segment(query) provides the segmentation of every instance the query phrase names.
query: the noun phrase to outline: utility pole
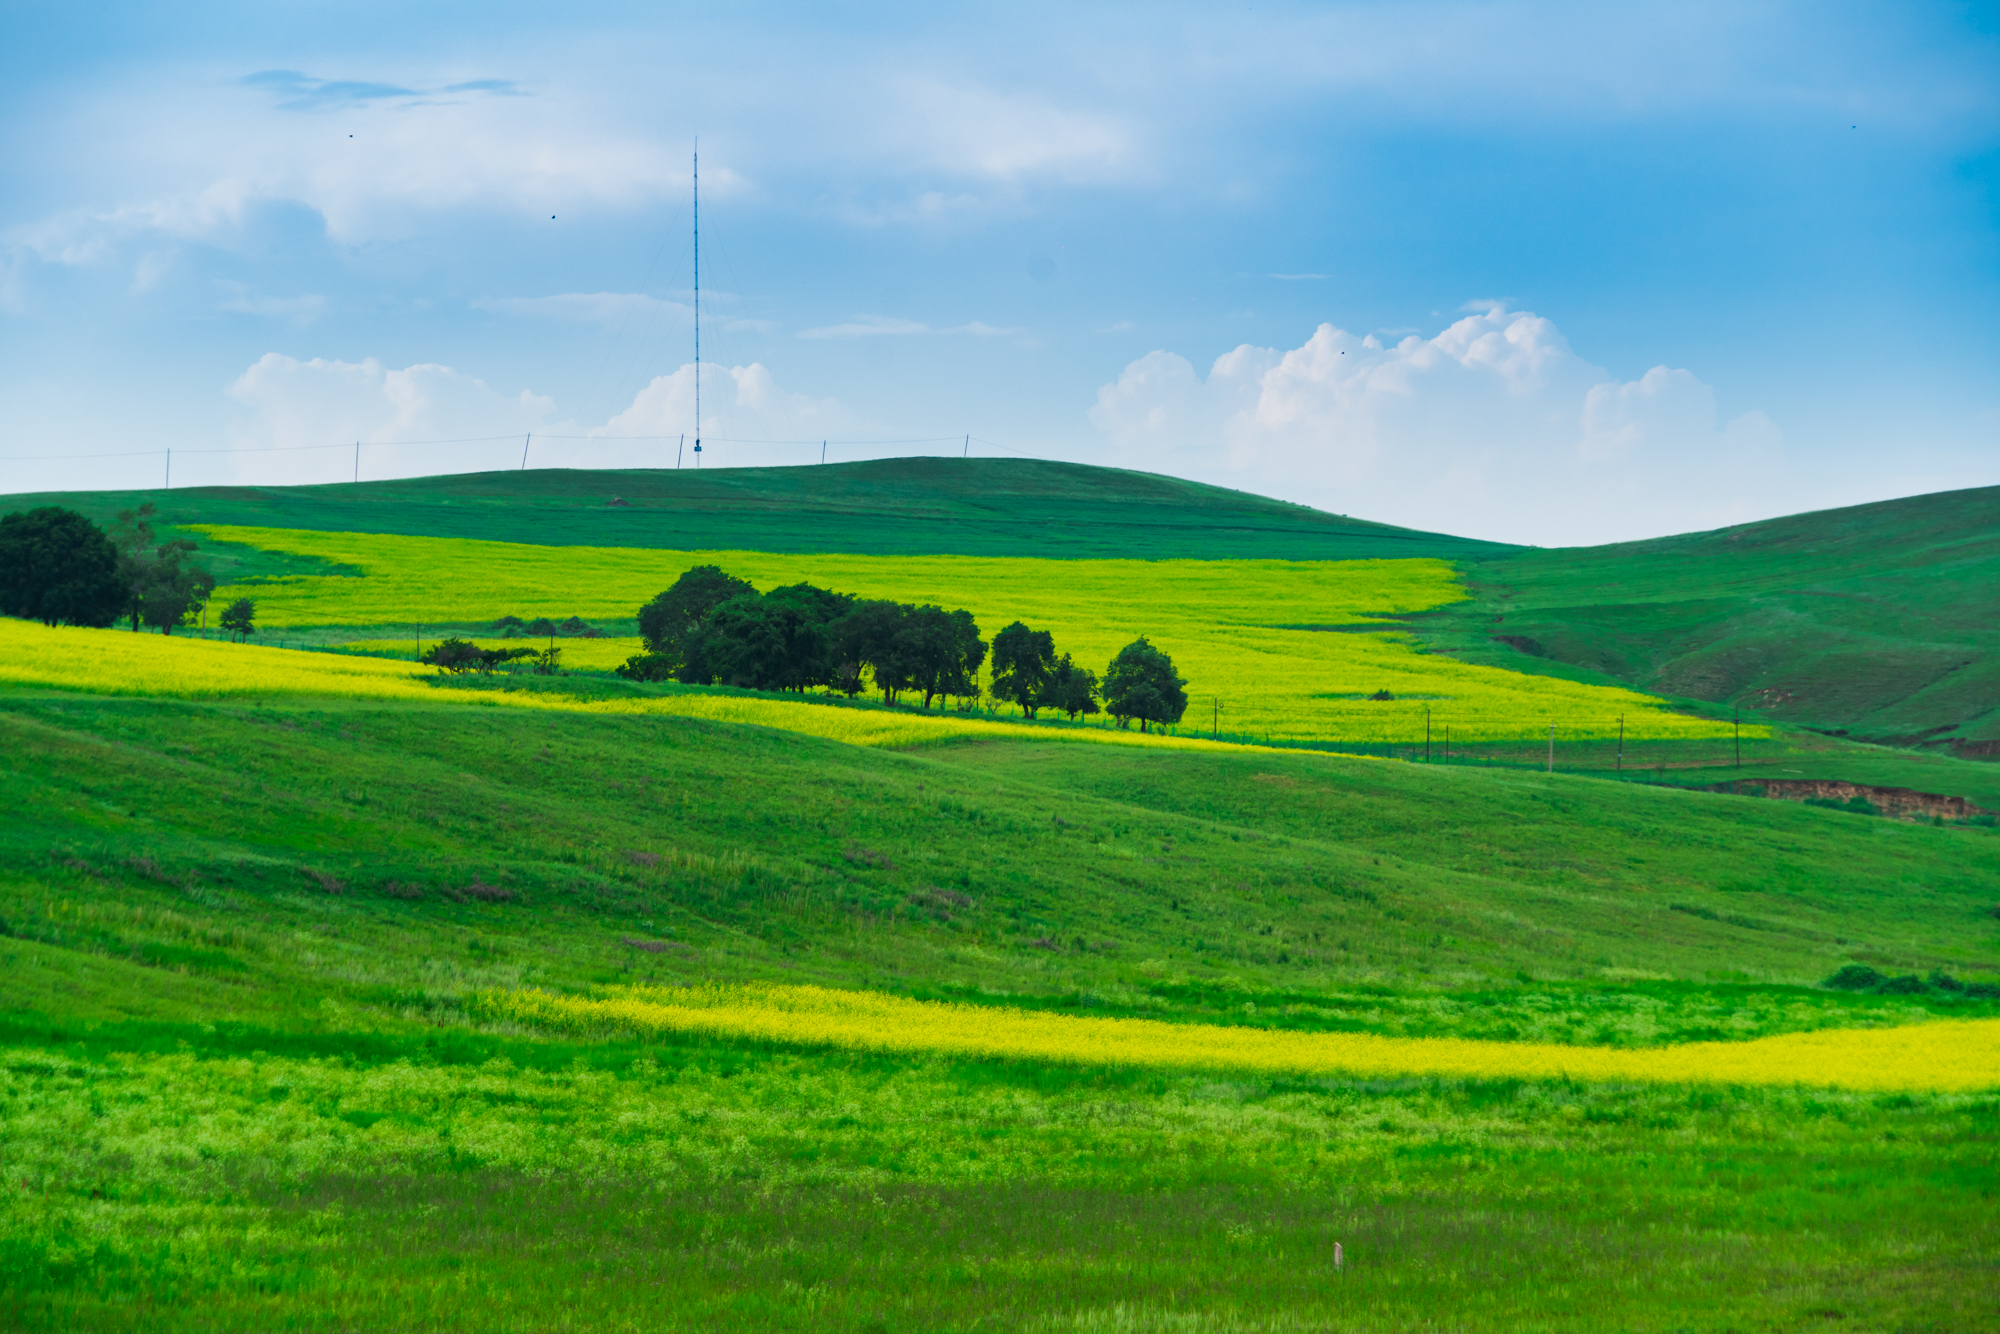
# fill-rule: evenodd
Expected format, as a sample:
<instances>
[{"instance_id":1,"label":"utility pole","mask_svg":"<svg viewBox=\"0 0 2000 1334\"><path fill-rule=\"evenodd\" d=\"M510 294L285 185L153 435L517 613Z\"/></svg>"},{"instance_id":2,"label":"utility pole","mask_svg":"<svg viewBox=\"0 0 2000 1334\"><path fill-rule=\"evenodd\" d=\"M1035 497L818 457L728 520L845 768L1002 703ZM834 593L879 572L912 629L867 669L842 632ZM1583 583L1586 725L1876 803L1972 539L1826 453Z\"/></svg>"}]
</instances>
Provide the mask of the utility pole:
<instances>
[{"instance_id":1,"label":"utility pole","mask_svg":"<svg viewBox=\"0 0 2000 1334\"><path fill-rule=\"evenodd\" d=\"M961 456L969 459L969 433L965 436L964 448Z\"/></svg>"},{"instance_id":2,"label":"utility pole","mask_svg":"<svg viewBox=\"0 0 2000 1334\"><path fill-rule=\"evenodd\" d=\"M1548 740L1548 773L1552 775L1553 770L1555 727L1552 723L1549 727Z\"/></svg>"},{"instance_id":3,"label":"utility pole","mask_svg":"<svg viewBox=\"0 0 2000 1334\"><path fill-rule=\"evenodd\" d=\"M1734 709L1734 724L1735 768L1740 770L1741 766L1740 710L1740 704Z\"/></svg>"},{"instance_id":4,"label":"utility pole","mask_svg":"<svg viewBox=\"0 0 2000 1334\"><path fill-rule=\"evenodd\" d=\"M823 438L822 447L822 465L824 465L826 461L827 441Z\"/></svg>"},{"instance_id":5,"label":"utility pole","mask_svg":"<svg viewBox=\"0 0 2000 1334\"><path fill-rule=\"evenodd\" d=\"M532 434L530 431L524 440L524 446L521 468L524 472L528 456L529 448L532 438Z\"/></svg>"},{"instance_id":6,"label":"utility pole","mask_svg":"<svg viewBox=\"0 0 2000 1334\"><path fill-rule=\"evenodd\" d=\"M1622 760L1624 725L1624 718L1621 714L1618 721L1619 727L1616 760L1616 771L1622 774Z\"/></svg>"},{"instance_id":7,"label":"utility pole","mask_svg":"<svg viewBox=\"0 0 2000 1334\"><path fill-rule=\"evenodd\" d=\"M358 472L360 443L358 439L355 445L354 472L353 480L358 485Z\"/></svg>"},{"instance_id":8,"label":"utility pole","mask_svg":"<svg viewBox=\"0 0 2000 1334\"><path fill-rule=\"evenodd\" d=\"M676 466L677 470L681 467L683 454L685 447L685 433L681 433L677 449Z\"/></svg>"},{"instance_id":9,"label":"utility pole","mask_svg":"<svg viewBox=\"0 0 2000 1334\"><path fill-rule=\"evenodd\" d=\"M170 489L171 481L171 449L166 449L166 456L165 475L163 489Z\"/></svg>"}]
</instances>

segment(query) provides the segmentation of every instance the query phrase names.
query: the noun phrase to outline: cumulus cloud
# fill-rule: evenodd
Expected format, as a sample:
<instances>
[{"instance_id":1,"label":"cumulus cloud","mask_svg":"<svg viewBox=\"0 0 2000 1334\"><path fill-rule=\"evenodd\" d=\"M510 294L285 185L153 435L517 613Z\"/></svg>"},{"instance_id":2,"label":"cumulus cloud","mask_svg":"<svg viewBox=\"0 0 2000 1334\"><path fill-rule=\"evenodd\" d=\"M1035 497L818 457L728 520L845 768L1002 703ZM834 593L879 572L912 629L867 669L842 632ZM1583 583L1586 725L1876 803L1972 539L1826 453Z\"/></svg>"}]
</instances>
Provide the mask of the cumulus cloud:
<instances>
[{"instance_id":1,"label":"cumulus cloud","mask_svg":"<svg viewBox=\"0 0 2000 1334\"><path fill-rule=\"evenodd\" d=\"M1427 529L1537 544L1605 543L1755 518L1774 479L1782 438L1774 423L1756 411L1722 422L1712 388L1687 371L1660 366L1624 383L1576 354L1551 320L1489 301L1429 339L1411 335L1391 344L1323 324L1304 345L1286 352L1244 345L1218 358L1204 377L1179 355L1159 350L1130 364L1115 382L1103 386L1089 414L1121 463L1276 493L1340 512Z\"/></svg>"},{"instance_id":2,"label":"cumulus cloud","mask_svg":"<svg viewBox=\"0 0 2000 1334\"><path fill-rule=\"evenodd\" d=\"M820 399L782 389L761 363L730 368L704 362L701 368L702 426L707 462L720 467L816 461L816 455L801 453L797 442L845 434L858 425L853 414L833 398ZM603 427L605 435L675 435L693 432L695 366L685 365L669 375L657 377L637 394L632 405Z\"/></svg>"},{"instance_id":3,"label":"cumulus cloud","mask_svg":"<svg viewBox=\"0 0 2000 1334\"><path fill-rule=\"evenodd\" d=\"M435 87L373 79L327 79L292 70L271 70L224 85L119 90L106 101L133 103L115 140L92 139L81 155L116 183L121 202L67 208L15 225L0 238L16 266L27 260L62 266L90 265L163 240L229 247L238 242L261 210L302 208L318 216L328 239L345 246L402 237L432 226L440 213L475 209L534 215L563 209L628 208L686 194L690 168L683 146L574 95L551 105L503 79L474 79ZM741 175L718 162L703 172L703 195L726 197L746 187ZM165 101L176 109L170 118L151 113Z\"/></svg>"},{"instance_id":4,"label":"cumulus cloud","mask_svg":"<svg viewBox=\"0 0 2000 1334\"><path fill-rule=\"evenodd\" d=\"M239 412L229 435L234 454L194 455L186 466L207 472L176 472L192 482L344 479L352 475L352 449L358 441L363 479L517 467L526 446L529 466L598 467L672 466L676 437L685 432L692 447L695 366L654 378L626 409L601 424L585 424L559 415L553 399L526 391L507 393L449 366L422 363L395 370L378 361L302 360L271 352L252 364L227 390ZM731 367L704 363L701 369L704 457L713 467L817 461L803 442L851 432L858 423L840 403L782 389L762 364Z\"/></svg>"}]
</instances>

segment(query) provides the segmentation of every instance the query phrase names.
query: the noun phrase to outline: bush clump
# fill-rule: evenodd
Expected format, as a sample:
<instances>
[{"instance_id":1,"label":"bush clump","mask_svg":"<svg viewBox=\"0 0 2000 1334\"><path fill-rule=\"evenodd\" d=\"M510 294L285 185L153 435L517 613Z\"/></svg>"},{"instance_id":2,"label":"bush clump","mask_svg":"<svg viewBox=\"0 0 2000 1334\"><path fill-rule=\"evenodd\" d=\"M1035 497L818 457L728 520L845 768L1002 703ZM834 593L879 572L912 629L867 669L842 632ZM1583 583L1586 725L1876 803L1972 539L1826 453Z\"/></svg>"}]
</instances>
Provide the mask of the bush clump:
<instances>
[{"instance_id":1,"label":"bush clump","mask_svg":"<svg viewBox=\"0 0 2000 1334\"><path fill-rule=\"evenodd\" d=\"M1859 994L1930 996L1943 998L2000 999L2000 984L1965 982L1935 969L1925 978L1915 974L1887 975L1867 965L1849 963L1824 980L1824 985L1832 989Z\"/></svg>"}]
</instances>

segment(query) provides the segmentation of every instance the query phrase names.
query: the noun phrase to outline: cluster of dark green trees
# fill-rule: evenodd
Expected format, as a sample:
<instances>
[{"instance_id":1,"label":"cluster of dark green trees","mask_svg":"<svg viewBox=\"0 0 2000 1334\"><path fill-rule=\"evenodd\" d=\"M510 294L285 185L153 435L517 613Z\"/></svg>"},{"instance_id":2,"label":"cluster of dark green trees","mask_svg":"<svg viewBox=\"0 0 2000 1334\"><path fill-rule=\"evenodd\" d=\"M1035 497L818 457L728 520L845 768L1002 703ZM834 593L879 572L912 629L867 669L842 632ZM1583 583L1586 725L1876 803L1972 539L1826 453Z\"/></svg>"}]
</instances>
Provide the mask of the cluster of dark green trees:
<instances>
[{"instance_id":1,"label":"cluster of dark green trees","mask_svg":"<svg viewBox=\"0 0 2000 1334\"><path fill-rule=\"evenodd\" d=\"M418 662L439 667L442 672L457 674L475 671L489 673L511 662L526 660L536 674L555 675L560 669L561 649L552 644L544 649L525 647L510 649L485 649L470 641L455 636L444 639L418 655Z\"/></svg>"},{"instance_id":2,"label":"cluster of dark green trees","mask_svg":"<svg viewBox=\"0 0 2000 1334\"><path fill-rule=\"evenodd\" d=\"M926 709L939 697L975 698L986 646L969 611L859 599L801 583L759 594L752 585L711 565L693 568L639 611L639 629L649 651L628 660L619 673L637 679L738 686L761 690L800 691L825 685L852 696L864 689L864 673L890 704L906 692L922 694Z\"/></svg>"},{"instance_id":3,"label":"cluster of dark green trees","mask_svg":"<svg viewBox=\"0 0 2000 1334\"><path fill-rule=\"evenodd\" d=\"M135 632L143 625L168 633L190 622L206 605L217 581L194 557L196 543L185 538L158 540L153 526L157 507L150 503L117 514L109 533L78 512L58 507L43 507L0 517L0 614L57 624L104 627L126 618ZM241 598L222 613L221 627L242 637L254 630L254 603Z\"/></svg>"},{"instance_id":4,"label":"cluster of dark green trees","mask_svg":"<svg viewBox=\"0 0 2000 1334\"><path fill-rule=\"evenodd\" d=\"M988 646L969 611L857 598L800 583L764 593L713 565L694 568L639 610L638 623L649 652L630 658L618 671L627 678L791 691L828 686L852 697L871 684L891 706L904 694L921 694L926 710L938 699L977 700ZM1079 718L1103 710L1125 725L1179 722L1188 704L1185 684L1167 655L1140 638L1114 657L1101 683L1095 673L1056 651L1052 635L1016 621L997 634L992 642L992 697L1020 706L1029 718L1045 707Z\"/></svg>"}]
</instances>

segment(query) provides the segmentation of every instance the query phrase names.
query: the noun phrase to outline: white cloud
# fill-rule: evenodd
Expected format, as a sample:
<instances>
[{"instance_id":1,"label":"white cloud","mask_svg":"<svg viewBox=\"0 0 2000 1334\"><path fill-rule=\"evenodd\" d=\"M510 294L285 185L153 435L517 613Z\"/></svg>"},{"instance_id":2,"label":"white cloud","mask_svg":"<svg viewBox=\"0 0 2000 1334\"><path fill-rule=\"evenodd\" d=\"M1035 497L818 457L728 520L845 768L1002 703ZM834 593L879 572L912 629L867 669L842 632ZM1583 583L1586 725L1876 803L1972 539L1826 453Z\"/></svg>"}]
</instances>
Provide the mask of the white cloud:
<instances>
[{"instance_id":1,"label":"white cloud","mask_svg":"<svg viewBox=\"0 0 2000 1334\"><path fill-rule=\"evenodd\" d=\"M902 83L895 97L902 113L884 127L902 139L904 153L956 174L1012 181L1045 175L1082 184L1124 180L1142 173L1135 129L1123 116L1060 106L1037 94L1024 91L1002 92L958 80L916 79Z\"/></svg>"},{"instance_id":2,"label":"white cloud","mask_svg":"<svg viewBox=\"0 0 2000 1334\"><path fill-rule=\"evenodd\" d=\"M849 433L857 421L835 398L818 399L784 390L761 363L729 368L704 362L701 369L702 427L707 461L713 466L744 466L767 463L800 463L816 460L783 442L806 441ZM631 406L602 428L606 436L693 434L695 367L685 364L670 375L657 377L637 394Z\"/></svg>"},{"instance_id":3,"label":"white cloud","mask_svg":"<svg viewBox=\"0 0 2000 1334\"><path fill-rule=\"evenodd\" d=\"M626 112L577 95L551 101L526 95L505 80L460 81L433 92L391 81L319 79L293 71L272 71L233 83L200 85L177 79L166 89L131 87L105 93L90 115L102 118L122 106L119 135L109 139L72 129L98 176L114 180L125 201L65 209L13 227L0 240L18 256L67 267L100 263L134 244L155 244L159 238L230 246L261 205L301 206L319 215L331 241L351 245L410 235L434 226L437 213L469 209L534 216L637 206L686 195L690 172L684 144L667 144L649 127L629 126ZM739 194L747 185L734 169L706 163L702 183L705 198Z\"/></svg>"},{"instance_id":4,"label":"white cloud","mask_svg":"<svg viewBox=\"0 0 2000 1334\"><path fill-rule=\"evenodd\" d=\"M1286 352L1243 345L1217 359L1204 379L1183 357L1159 350L1130 364L1116 382L1103 387L1088 417L1109 438L1119 462L1280 494L1339 512L1415 527L1538 544L1605 543L1755 518L1769 494L1782 438L1774 423L1757 411L1721 423L1712 389L1685 370L1657 367L1633 382L1620 382L1574 353L1551 321L1480 302L1480 313L1461 318L1429 340L1410 335L1391 346L1323 324L1303 346Z\"/></svg>"},{"instance_id":5,"label":"white cloud","mask_svg":"<svg viewBox=\"0 0 2000 1334\"><path fill-rule=\"evenodd\" d=\"M864 314L859 314L850 322L804 330L796 336L804 339L823 340L891 336L944 335L962 334L979 337L1000 337L1017 335L1024 332L1021 328L992 326L977 320L958 326L935 327L922 322Z\"/></svg>"},{"instance_id":6,"label":"white cloud","mask_svg":"<svg viewBox=\"0 0 2000 1334\"><path fill-rule=\"evenodd\" d=\"M316 294L307 294L294 297L275 297L256 293L240 282L225 281L219 284L226 294L218 304L218 309L229 312L285 319L300 323L309 323L324 313L326 302L324 297Z\"/></svg>"},{"instance_id":7,"label":"white cloud","mask_svg":"<svg viewBox=\"0 0 2000 1334\"><path fill-rule=\"evenodd\" d=\"M471 301L472 308L507 315L593 323L623 329L639 318L649 321L664 315L683 325L692 323L693 304L640 294L600 292L560 294L534 298L488 298ZM717 328L733 331L769 332L778 326L773 321L724 315L708 309L706 322ZM705 308L710 302L727 303L734 299L727 292L704 297Z\"/></svg>"},{"instance_id":8,"label":"white cloud","mask_svg":"<svg viewBox=\"0 0 2000 1334\"><path fill-rule=\"evenodd\" d=\"M646 294L598 292L594 293L570 293L532 298L490 298L471 301L472 308L496 313L615 325L634 318L669 314L678 319L692 320L692 304L660 299Z\"/></svg>"},{"instance_id":9,"label":"white cloud","mask_svg":"<svg viewBox=\"0 0 2000 1334\"><path fill-rule=\"evenodd\" d=\"M929 334L933 331L928 324L909 320L862 314L845 323L808 329L801 332L797 337L816 340Z\"/></svg>"},{"instance_id":10,"label":"white cloud","mask_svg":"<svg viewBox=\"0 0 2000 1334\"><path fill-rule=\"evenodd\" d=\"M588 425L557 416L554 400L526 391L511 395L448 366L424 363L394 370L371 358L360 362L297 359L271 352L249 367L227 390L240 410L229 436L236 455L195 455L176 471L191 484L241 479L262 482L350 477L351 449L359 441L363 479L517 467L526 444L529 467L623 467L671 465L674 439L684 432L693 446L693 365L653 379L626 409L602 424ZM839 402L786 391L760 363L732 368L704 362L701 374L705 460L715 467L816 461L818 453L794 442L852 433L857 421Z\"/></svg>"}]
</instances>

